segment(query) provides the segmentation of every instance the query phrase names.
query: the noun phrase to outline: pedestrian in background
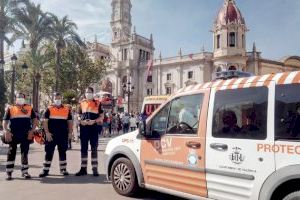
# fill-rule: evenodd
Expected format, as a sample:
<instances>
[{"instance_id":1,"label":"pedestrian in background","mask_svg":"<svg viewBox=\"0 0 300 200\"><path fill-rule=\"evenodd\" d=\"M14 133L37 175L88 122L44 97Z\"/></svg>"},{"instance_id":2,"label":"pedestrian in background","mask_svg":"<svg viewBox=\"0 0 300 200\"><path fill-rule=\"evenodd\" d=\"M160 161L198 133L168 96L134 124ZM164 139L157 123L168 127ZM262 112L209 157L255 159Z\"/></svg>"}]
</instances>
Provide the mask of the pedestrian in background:
<instances>
[{"instance_id":1,"label":"pedestrian in background","mask_svg":"<svg viewBox=\"0 0 300 200\"><path fill-rule=\"evenodd\" d=\"M129 129L130 117L128 113L125 113L123 117L122 116L122 121L123 133L128 133L129 131Z\"/></svg>"},{"instance_id":2,"label":"pedestrian in background","mask_svg":"<svg viewBox=\"0 0 300 200\"><path fill-rule=\"evenodd\" d=\"M137 126L137 122L136 118L132 113L130 120L130 131L135 131Z\"/></svg>"},{"instance_id":3,"label":"pedestrian in background","mask_svg":"<svg viewBox=\"0 0 300 200\"><path fill-rule=\"evenodd\" d=\"M109 127L108 116L106 112L104 115L103 124L103 128L102 133L103 131L103 137L108 137L109 135Z\"/></svg>"},{"instance_id":4,"label":"pedestrian in background","mask_svg":"<svg viewBox=\"0 0 300 200\"><path fill-rule=\"evenodd\" d=\"M119 114L117 115L118 123L118 135L119 133L122 129L122 124L121 119Z\"/></svg>"},{"instance_id":5,"label":"pedestrian in background","mask_svg":"<svg viewBox=\"0 0 300 200\"><path fill-rule=\"evenodd\" d=\"M139 124L141 120L140 114L138 112L135 117L136 119L136 127L139 127Z\"/></svg>"},{"instance_id":6,"label":"pedestrian in background","mask_svg":"<svg viewBox=\"0 0 300 200\"><path fill-rule=\"evenodd\" d=\"M109 137L111 137L112 133L112 117L111 113L107 113L108 115L108 127Z\"/></svg>"},{"instance_id":7,"label":"pedestrian in background","mask_svg":"<svg viewBox=\"0 0 300 200\"><path fill-rule=\"evenodd\" d=\"M73 121L73 133L76 143L80 142L79 141L79 124L78 115L75 108L72 109Z\"/></svg>"},{"instance_id":8,"label":"pedestrian in background","mask_svg":"<svg viewBox=\"0 0 300 200\"><path fill-rule=\"evenodd\" d=\"M112 117L112 123L111 121L112 127L112 134L119 134L118 127L118 117L115 112L114 114L113 112Z\"/></svg>"}]
</instances>

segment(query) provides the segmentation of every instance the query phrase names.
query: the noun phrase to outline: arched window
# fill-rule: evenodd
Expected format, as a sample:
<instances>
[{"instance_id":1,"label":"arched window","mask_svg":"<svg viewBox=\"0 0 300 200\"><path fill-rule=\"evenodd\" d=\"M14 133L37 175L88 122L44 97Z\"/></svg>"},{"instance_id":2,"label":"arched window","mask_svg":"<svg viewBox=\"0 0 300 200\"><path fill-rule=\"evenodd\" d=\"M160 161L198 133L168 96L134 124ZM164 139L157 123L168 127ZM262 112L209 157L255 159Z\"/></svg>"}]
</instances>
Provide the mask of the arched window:
<instances>
[{"instance_id":1,"label":"arched window","mask_svg":"<svg viewBox=\"0 0 300 200\"><path fill-rule=\"evenodd\" d=\"M127 76L123 76L122 80L122 84L127 84Z\"/></svg>"},{"instance_id":2,"label":"arched window","mask_svg":"<svg viewBox=\"0 0 300 200\"><path fill-rule=\"evenodd\" d=\"M235 66L231 66L230 65L229 70L235 70L236 72L237 68Z\"/></svg>"},{"instance_id":3,"label":"arched window","mask_svg":"<svg viewBox=\"0 0 300 200\"><path fill-rule=\"evenodd\" d=\"M217 42L216 40L216 48L219 49L220 47L220 37L221 37L219 33L216 38Z\"/></svg>"},{"instance_id":4,"label":"arched window","mask_svg":"<svg viewBox=\"0 0 300 200\"><path fill-rule=\"evenodd\" d=\"M229 35L229 46L231 47L235 47L236 45L236 33L234 32L230 32Z\"/></svg>"},{"instance_id":5,"label":"arched window","mask_svg":"<svg viewBox=\"0 0 300 200\"><path fill-rule=\"evenodd\" d=\"M128 80L127 81L127 76L123 76L122 81L122 86L121 84L122 90L122 94L123 98L125 98L125 94L124 90L128 89L127 88L127 84Z\"/></svg>"},{"instance_id":6,"label":"arched window","mask_svg":"<svg viewBox=\"0 0 300 200\"><path fill-rule=\"evenodd\" d=\"M218 67L216 71L217 72L221 72L222 71L222 67Z\"/></svg>"}]
</instances>

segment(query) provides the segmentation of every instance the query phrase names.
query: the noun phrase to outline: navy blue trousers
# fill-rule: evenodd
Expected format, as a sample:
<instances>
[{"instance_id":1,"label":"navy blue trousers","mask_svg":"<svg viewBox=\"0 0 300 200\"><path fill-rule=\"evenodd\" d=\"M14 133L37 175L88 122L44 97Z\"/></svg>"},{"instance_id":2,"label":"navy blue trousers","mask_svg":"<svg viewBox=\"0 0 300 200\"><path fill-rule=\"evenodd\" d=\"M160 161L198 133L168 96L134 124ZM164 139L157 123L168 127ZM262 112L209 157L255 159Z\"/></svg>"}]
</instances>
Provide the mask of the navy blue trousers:
<instances>
[{"instance_id":1,"label":"navy blue trousers","mask_svg":"<svg viewBox=\"0 0 300 200\"><path fill-rule=\"evenodd\" d=\"M98 147L98 143L99 135L98 136L99 131L99 127L97 125L94 125L90 126L80 126L80 131L81 151L81 166L82 168L86 168L87 167L88 157L88 147L90 142L91 150L91 162L92 168L97 168L98 166L98 153L97 151Z\"/></svg>"}]
</instances>

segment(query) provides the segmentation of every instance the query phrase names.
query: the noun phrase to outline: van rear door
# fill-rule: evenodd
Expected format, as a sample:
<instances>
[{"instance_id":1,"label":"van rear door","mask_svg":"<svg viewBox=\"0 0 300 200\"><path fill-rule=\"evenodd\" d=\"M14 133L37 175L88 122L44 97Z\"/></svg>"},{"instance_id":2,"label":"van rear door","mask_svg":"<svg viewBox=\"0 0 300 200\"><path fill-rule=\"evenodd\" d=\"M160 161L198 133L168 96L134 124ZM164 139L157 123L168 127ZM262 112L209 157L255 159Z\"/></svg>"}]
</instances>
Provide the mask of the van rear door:
<instances>
[{"instance_id":1,"label":"van rear door","mask_svg":"<svg viewBox=\"0 0 300 200\"><path fill-rule=\"evenodd\" d=\"M300 164L300 101L300 83L294 83L292 84L280 84L276 85L276 89L275 120L275 137L276 141L273 150L276 156L276 168L279 169L285 167L285 166L298 165Z\"/></svg>"},{"instance_id":2,"label":"van rear door","mask_svg":"<svg viewBox=\"0 0 300 200\"><path fill-rule=\"evenodd\" d=\"M214 199L221 199L230 200L237 199L241 200L252 199L258 199L260 188L265 180L275 169L274 155L271 151L274 141L274 92L275 82L267 82L266 85L258 86L260 84L252 83L251 79L242 79L240 84L223 87L218 84L212 88L208 119L206 154L206 173L208 192L208 197ZM267 154L261 150L269 151Z\"/></svg>"}]
</instances>

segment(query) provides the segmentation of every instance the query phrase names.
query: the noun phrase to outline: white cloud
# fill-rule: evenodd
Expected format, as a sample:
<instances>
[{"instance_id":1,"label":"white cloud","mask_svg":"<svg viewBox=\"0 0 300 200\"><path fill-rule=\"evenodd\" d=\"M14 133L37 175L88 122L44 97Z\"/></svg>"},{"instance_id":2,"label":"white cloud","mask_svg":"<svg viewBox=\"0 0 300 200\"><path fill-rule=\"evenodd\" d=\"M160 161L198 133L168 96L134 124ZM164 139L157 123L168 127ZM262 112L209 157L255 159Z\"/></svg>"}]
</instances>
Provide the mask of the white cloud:
<instances>
[{"instance_id":1,"label":"white cloud","mask_svg":"<svg viewBox=\"0 0 300 200\"><path fill-rule=\"evenodd\" d=\"M89 40L93 39L95 34L98 36L100 42L109 43L110 39L110 14L111 12L110 1L106 0L98 1L100 0L88 0L84 1L80 0L46 0L48 1L42 0L33 0L33 2L41 4L43 10L46 11L51 12L61 17L68 15L70 19L76 23L78 27L78 32L81 36L81 37L85 38Z\"/></svg>"}]
</instances>

